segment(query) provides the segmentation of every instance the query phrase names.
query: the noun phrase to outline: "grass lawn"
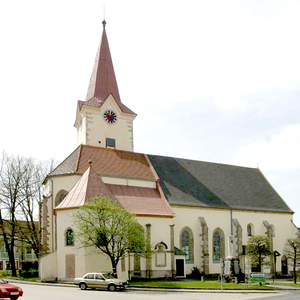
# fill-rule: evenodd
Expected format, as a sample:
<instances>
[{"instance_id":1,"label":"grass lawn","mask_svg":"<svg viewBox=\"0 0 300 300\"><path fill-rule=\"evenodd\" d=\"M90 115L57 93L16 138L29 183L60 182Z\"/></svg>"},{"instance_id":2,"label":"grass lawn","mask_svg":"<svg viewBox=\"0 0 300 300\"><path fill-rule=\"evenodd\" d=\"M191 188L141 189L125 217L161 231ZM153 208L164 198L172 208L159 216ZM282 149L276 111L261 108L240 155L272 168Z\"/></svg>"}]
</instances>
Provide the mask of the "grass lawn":
<instances>
[{"instance_id":1,"label":"grass lawn","mask_svg":"<svg viewBox=\"0 0 300 300\"><path fill-rule=\"evenodd\" d=\"M131 281L129 286L136 287L140 286L144 287L148 287L171 288L178 288L178 289L182 288L191 289L221 289L221 283L218 281L210 281L190 280L151 280L149 281ZM272 290L273 288L265 284L260 286L258 283L251 283L250 285L243 283L238 284L232 283L222 283L223 289L266 289Z\"/></svg>"},{"instance_id":2,"label":"grass lawn","mask_svg":"<svg viewBox=\"0 0 300 300\"><path fill-rule=\"evenodd\" d=\"M289 286L296 287L300 287L300 281L298 284L298 281L295 285L294 283L291 279L291 281L285 281L275 280L274 283L274 285ZM273 281L269 281L269 284L273 284Z\"/></svg>"}]
</instances>

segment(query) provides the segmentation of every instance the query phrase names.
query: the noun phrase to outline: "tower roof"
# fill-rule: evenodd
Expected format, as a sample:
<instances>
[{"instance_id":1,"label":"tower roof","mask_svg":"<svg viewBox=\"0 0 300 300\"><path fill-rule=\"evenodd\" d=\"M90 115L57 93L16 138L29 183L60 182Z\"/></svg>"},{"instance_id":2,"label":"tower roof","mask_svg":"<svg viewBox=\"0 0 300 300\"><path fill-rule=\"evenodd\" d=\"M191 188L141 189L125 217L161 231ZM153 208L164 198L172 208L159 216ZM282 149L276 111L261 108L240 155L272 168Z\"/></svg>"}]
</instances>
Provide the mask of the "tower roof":
<instances>
[{"instance_id":1,"label":"tower roof","mask_svg":"<svg viewBox=\"0 0 300 300\"><path fill-rule=\"evenodd\" d=\"M77 182L64 199L55 209L62 209L80 207L84 205L88 200L98 195L105 195L114 198L113 194L109 191L103 182L99 177L93 168L90 162L90 165L83 175Z\"/></svg>"},{"instance_id":2,"label":"tower roof","mask_svg":"<svg viewBox=\"0 0 300 300\"><path fill-rule=\"evenodd\" d=\"M79 106L85 105L97 107L101 107L104 102L110 94L111 94L116 101L121 110L126 113L136 114L124 105L121 101L114 69L111 55L105 27L106 23L107 22L103 21L103 30L101 42L97 52L92 73L87 93L85 102L79 101Z\"/></svg>"}]
</instances>

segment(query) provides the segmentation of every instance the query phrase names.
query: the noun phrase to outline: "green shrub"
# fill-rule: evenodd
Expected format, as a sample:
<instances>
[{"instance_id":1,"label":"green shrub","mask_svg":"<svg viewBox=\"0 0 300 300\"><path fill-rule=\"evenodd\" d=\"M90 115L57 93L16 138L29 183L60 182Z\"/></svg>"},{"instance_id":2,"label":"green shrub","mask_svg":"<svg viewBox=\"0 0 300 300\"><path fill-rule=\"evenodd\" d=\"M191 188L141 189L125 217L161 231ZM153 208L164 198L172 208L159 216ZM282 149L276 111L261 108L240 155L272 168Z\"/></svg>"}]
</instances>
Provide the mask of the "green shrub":
<instances>
[{"instance_id":1,"label":"green shrub","mask_svg":"<svg viewBox=\"0 0 300 300\"><path fill-rule=\"evenodd\" d=\"M11 276L11 271L9 270L2 270L4 271L0 271L0 277L6 277Z\"/></svg>"},{"instance_id":2,"label":"green shrub","mask_svg":"<svg viewBox=\"0 0 300 300\"><path fill-rule=\"evenodd\" d=\"M19 276L25 278L29 278L38 277L39 275L39 273L37 269L32 269L32 268L28 270L19 270Z\"/></svg>"},{"instance_id":3,"label":"green shrub","mask_svg":"<svg viewBox=\"0 0 300 300\"><path fill-rule=\"evenodd\" d=\"M193 267L192 272L191 270L191 274L190 274L186 277L193 279L201 279L201 277L202 275L200 271L197 267Z\"/></svg>"}]
</instances>

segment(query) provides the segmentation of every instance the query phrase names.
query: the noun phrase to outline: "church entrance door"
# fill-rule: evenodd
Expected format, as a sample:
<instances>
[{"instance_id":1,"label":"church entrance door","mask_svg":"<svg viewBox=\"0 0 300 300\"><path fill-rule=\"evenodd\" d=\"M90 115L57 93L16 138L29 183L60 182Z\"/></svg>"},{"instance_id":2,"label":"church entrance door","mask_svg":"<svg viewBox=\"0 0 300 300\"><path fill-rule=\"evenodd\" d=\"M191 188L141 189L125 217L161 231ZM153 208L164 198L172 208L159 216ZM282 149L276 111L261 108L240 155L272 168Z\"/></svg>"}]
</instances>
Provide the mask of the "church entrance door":
<instances>
[{"instance_id":1,"label":"church entrance door","mask_svg":"<svg viewBox=\"0 0 300 300\"><path fill-rule=\"evenodd\" d=\"M182 259L176 259L176 276L184 276L184 260Z\"/></svg>"}]
</instances>

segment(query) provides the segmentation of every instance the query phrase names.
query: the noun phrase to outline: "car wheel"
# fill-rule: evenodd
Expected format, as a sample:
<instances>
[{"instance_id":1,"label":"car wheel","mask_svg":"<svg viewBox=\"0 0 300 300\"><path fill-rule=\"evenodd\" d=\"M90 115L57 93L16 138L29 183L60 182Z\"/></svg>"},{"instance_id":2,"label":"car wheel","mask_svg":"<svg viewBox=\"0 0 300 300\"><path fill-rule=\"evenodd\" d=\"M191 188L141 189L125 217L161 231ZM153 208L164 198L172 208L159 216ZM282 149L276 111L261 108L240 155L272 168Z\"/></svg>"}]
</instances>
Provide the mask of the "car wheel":
<instances>
[{"instance_id":1,"label":"car wheel","mask_svg":"<svg viewBox=\"0 0 300 300\"><path fill-rule=\"evenodd\" d=\"M116 290L116 286L114 284L110 284L108 287L108 290L111 291L115 291Z\"/></svg>"},{"instance_id":2,"label":"car wheel","mask_svg":"<svg viewBox=\"0 0 300 300\"><path fill-rule=\"evenodd\" d=\"M87 288L87 287L86 283L81 283L80 282L79 287L81 290L86 290Z\"/></svg>"},{"instance_id":3,"label":"car wheel","mask_svg":"<svg viewBox=\"0 0 300 300\"><path fill-rule=\"evenodd\" d=\"M10 299L12 300L16 300L20 297L18 296L11 296Z\"/></svg>"}]
</instances>

